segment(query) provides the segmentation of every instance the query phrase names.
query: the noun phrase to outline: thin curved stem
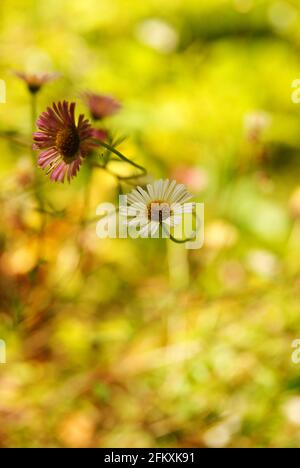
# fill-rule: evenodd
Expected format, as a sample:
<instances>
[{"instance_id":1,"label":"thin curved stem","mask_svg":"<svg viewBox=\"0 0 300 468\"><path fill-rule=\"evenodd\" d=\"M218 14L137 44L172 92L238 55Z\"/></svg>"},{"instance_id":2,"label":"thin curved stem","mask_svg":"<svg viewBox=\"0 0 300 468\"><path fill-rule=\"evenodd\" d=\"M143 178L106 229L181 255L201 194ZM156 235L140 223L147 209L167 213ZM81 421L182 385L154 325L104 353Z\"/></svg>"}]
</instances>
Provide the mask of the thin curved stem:
<instances>
[{"instance_id":1,"label":"thin curved stem","mask_svg":"<svg viewBox=\"0 0 300 468\"><path fill-rule=\"evenodd\" d=\"M45 206L43 198L43 194L41 192L41 187L39 179L39 174L37 165L36 160L35 152L32 145L31 148L31 154L34 171L34 192L37 204L37 211L39 211L41 215L41 225L39 234L38 255L41 260L43 253L43 239L47 220L46 219L47 214L45 210ZM37 116L37 96L34 92L30 94L31 100L30 107L31 123L31 127L32 135L35 131L35 124Z\"/></svg>"},{"instance_id":2,"label":"thin curved stem","mask_svg":"<svg viewBox=\"0 0 300 468\"><path fill-rule=\"evenodd\" d=\"M189 238L182 239L178 239L174 237L166 227L162 224L162 228L167 235L168 235L170 240L175 243L180 244L184 244L191 241L195 240L196 236L196 232L195 235Z\"/></svg>"},{"instance_id":3,"label":"thin curved stem","mask_svg":"<svg viewBox=\"0 0 300 468\"><path fill-rule=\"evenodd\" d=\"M88 173L88 178L86 182L85 189L84 187L83 202L82 209L80 217L80 226L83 226L85 222L85 215L87 211L88 213L91 192L92 180L93 175L92 168L89 174Z\"/></svg>"}]
</instances>

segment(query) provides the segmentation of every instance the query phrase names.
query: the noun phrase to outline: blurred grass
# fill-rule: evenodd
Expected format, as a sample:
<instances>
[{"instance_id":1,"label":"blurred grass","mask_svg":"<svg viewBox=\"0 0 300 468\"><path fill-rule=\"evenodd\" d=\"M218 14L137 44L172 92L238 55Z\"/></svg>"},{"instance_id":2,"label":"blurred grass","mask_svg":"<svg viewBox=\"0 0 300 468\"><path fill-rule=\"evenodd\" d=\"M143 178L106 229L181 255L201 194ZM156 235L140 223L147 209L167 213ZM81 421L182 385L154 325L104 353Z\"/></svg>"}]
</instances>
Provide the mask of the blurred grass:
<instances>
[{"instance_id":1,"label":"blurred grass","mask_svg":"<svg viewBox=\"0 0 300 468\"><path fill-rule=\"evenodd\" d=\"M0 131L19 131L25 138L30 131L28 98L24 85L13 76L12 70L58 70L63 77L45 87L39 97L39 112L56 99L76 99L81 110L85 110L77 97L83 88L111 94L122 100L123 110L105 123L118 135L129 136L122 146L124 153L145 165L154 177L183 177L187 168L193 169L197 183L191 184L195 199L206 203L206 237L204 249L188 252L188 264L181 247L154 240L99 240L94 225L88 225L79 235L83 258L78 247L78 226L87 175L85 168L71 185L56 186L44 178L43 191L47 203L66 214L56 218L49 217L43 240L43 264L38 263L37 248L40 217L33 209L31 193L21 177L30 174L30 157L24 148L0 138L1 161L0 296L0 338L6 339L8 363L0 366L0 447L85 446L112 447L216 447L300 447L300 398L299 367L291 362L292 342L299 337L300 259L299 189L300 110L291 100L292 82L300 76L300 14L298 1L279 0L184 0L150 0L144 2L113 0L48 0L2 0L0 7L0 78L7 82L7 105L0 105ZM88 216L93 217L99 202L116 200L116 182L101 171L93 175ZM259 141L254 141L244 120L262 111L267 115L269 124L259 131Z\"/></svg>"}]
</instances>

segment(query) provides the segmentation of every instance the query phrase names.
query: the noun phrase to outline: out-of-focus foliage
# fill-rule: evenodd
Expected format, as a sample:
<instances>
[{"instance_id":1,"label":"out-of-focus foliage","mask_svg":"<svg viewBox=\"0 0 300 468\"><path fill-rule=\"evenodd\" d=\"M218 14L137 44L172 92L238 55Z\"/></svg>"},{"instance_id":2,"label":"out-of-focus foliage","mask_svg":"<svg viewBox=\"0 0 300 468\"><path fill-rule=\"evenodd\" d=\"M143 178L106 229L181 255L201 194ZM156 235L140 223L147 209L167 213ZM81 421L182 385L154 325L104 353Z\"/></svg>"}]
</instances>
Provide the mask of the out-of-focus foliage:
<instances>
[{"instance_id":1,"label":"out-of-focus foliage","mask_svg":"<svg viewBox=\"0 0 300 468\"><path fill-rule=\"evenodd\" d=\"M204 249L186 252L185 247L160 240L100 240L96 236L94 223L80 226L88 174L84 168L71 185L55 185L43 177L43 195L57 216L48 216L42 239L37 235L42 217L33 207L32 193L27 189L32 170L30 152L13 142L0 138L1 161L0 292L0 336L7 344L7 365L0 365L0 445L6 447L90 447L222 447L300 447L300 367L291 362L292 342L300 336L299 304L300 298L300 107L291 101L292 82L300 76L300 9L298 0L46 0L0 0L0 76L7 84L7 104L0 104L0 130L26 138L31 129L29 99L23 83L10 72L16 70L60 71L61 79L46 86L39 96L39 111L58 99L77 99L81 91L87 89L112 94L123 102L122 112L106 121L117 136L127 135L121 150L147 167L153 177L170 177L187 183L196 200L206 202ZM89 185L89 209L85 208L86 217L94 217L97 204L104 201L116 201L116 180L100 171L94 173Z\"/></svg>"}]
</instances>

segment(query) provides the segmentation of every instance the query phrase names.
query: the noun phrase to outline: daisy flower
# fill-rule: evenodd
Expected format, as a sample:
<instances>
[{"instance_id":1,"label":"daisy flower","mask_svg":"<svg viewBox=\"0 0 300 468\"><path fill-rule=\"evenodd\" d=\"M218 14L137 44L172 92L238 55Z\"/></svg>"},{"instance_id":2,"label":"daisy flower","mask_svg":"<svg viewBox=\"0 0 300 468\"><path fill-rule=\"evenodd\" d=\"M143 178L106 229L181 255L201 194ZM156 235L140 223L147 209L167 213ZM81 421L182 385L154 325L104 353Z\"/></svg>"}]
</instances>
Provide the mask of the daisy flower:
<instances>
[{"instance_id":1,"label":"daisy flower","mask_svg":"<svg viewBox=\"0 0 300 468\"><path fill-rule=\"evenodd\" d=\"M15 75L21 79L26 83L28 89L31 94L36 94L44 84L45 84L56 79L59 75L58 73L47 73L33 74L21 72L15 72Z\"/></svg>"},{"instance_id":2,"label":"daisy flower","mask_svg":"<svg viewBox=\"0 0 300 468\"><path fill-rule=\"evenodd\" d=\"M171 227L179 225L182 221L182 217L183 213L191 213L193 208L193 203L186 203L192 196L183 184L179 184L175 181L163 180L159 180L147 185L147 190L137 186L127 197L128 205L122 212L133 219L128 221L128 226L140 227L140 237L156 237L161 226L164 233L168 234Z\"/></svg>"},{"instance_id":3,"label":"daisy flower","mask_svg":"<svg viewBox=\"0 0 300 468\"><path fill-rule=\"evenodd\" d=\"M69 181L76 175L86 155L96 146L100 144L99 134L92 127L89 121L82 115L79 116L77 124L75 118L75 103L69 103L65 101L63 102L53 103L52 108L48 107L46 111L41 114L37 121L38 131L33 134L34 144L33 148L40 151L38 158L38 165L50 175L50 179L57 182L64 182L66 177Z\"/></svg>"},{"instance_id":4,"label":"daisy flower","mask_svg":"<svg viewBox=\"0 0 300 468\"><path fill-rule=\"evenodd\" d=\"M94 120L101 120L104 118L114 114L118 112L121 108L121 104L117 100L110 96L106 95L97 94L89 92L82 93L82 98L85 103L89 109L91 115Z\"/></svg>"}]
</instances>

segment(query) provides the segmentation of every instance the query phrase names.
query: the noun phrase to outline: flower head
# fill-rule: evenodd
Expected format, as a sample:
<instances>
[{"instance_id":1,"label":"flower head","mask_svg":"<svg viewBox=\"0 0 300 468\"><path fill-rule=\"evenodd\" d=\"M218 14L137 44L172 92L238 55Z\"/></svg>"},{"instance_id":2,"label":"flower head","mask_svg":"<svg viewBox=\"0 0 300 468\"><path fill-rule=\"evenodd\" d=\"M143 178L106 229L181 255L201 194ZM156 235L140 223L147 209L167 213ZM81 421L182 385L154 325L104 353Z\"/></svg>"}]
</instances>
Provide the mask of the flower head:
<instances>
[{"instance_id":1,"label":"flower head","mask_svg":"<svg viewBox=\"0 0 300 468\"><path fill-rule=\"evenodd\" d=\"M40 90L43 85L47 83L56 79L59 75L58 73L47 73L33 74L21 72L15 72L15 75L24 81L26 84L30 93L35 94Z\"/></svg>"},{"instance_id":2,"label":"flower head","mask_svg":"<svg viewBox=\"0 0 300 468\"><path fill-rule=\"evenodd\" d=\"M75 103L69 103L65 101L63 102L53 103L52 108L48 107L46 111L41 114L37 121L38 131L33 134L34 143L34 150L40 150L38 158L38 165L50 175L51 180L63 183L66 177L70 181L77 173L85 157L94 147L99 145L99 137L95 132L88 120L82 115L79 116L77 124L75 118Z\"/></svg>"},{"instance_id":3,"label":"flower head","mask_svg":"<svg viewBox=\"0 0 300 468\"><path fill-rule=\"evenodd\" d=\"M102 95L88 92L82 93L82 98L85 103L88 107L91 115L94 120L101 120L104 118L114 114L118 112L121 108L121 104L117 100L112 97L107 95Z\"/></svg>"},{"instance_id":4,"label":"flower head","mask_svg":"<svg viewBox=\"0 0 300 468\"><path fill-rule=\"evenodd\" d=\"M193 203L186 203L192 196L188 192L183 184L179 184L175 181L163 180L159 180L151 184L147 184L147 191L140 187L133 190L128 196L129 207L127 209L126 214L132 218L127 225L132 226L140 226L140 236L146 236L150 234L153 238L159 230L160 226L163 226L164 231L168 232L168 229L181 223L183 213L192 213Z\"/></svg>"}]
</instances>

